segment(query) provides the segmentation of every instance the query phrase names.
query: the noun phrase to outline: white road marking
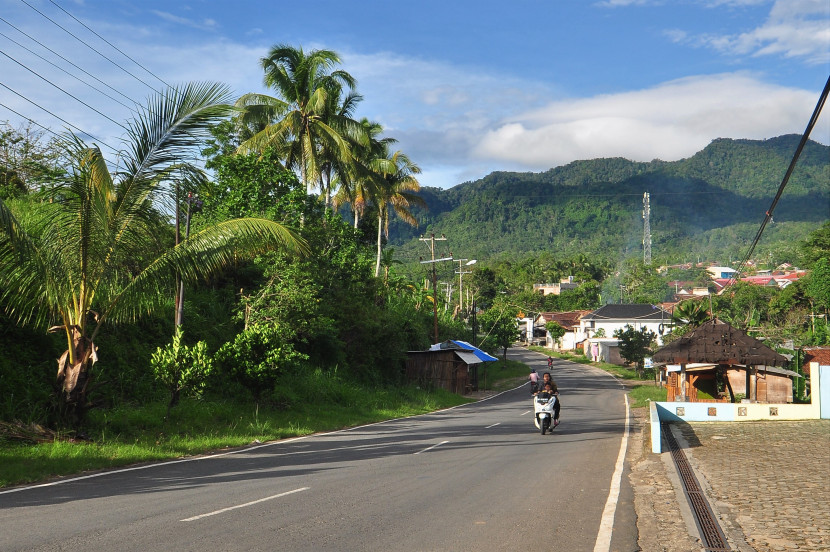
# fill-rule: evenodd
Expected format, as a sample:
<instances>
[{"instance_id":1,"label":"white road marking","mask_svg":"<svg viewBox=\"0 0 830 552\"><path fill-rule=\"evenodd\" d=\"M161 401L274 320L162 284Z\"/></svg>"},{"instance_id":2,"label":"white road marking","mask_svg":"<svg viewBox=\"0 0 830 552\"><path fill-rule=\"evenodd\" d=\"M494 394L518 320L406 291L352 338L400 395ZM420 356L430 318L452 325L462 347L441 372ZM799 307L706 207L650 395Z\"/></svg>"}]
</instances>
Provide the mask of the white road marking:
<instances>
[{"instance_id":1,"label":"white road marking","mask_svg":"<svg viewBox=\"0 0 830 552\"><path fill-rule=\"evenodd\" d=\"M494 427L500 425L500 423L495 423L489 426L485 427L485 429L489 429Z\"/></svg>"},{"instance_id":2,"label":"white road marking","mask_svg":"<svg viewBox=\"0 0 830 552\"><path fill-rule=\"evenodd\" d=\"M449 442L450 441L446 440L431 446L418 452L414 453L415 455L419 454L423 452L426 452L435 448L441 445L445 444Z\"/></svg>"},{"instance_id":3,"label":"white road marking","mask_svg":"<svg viewBox=\"0 0 830 552\"><path fill-rule=\"evenodd\" d=\"M607 552L610 550L612 533L617 501L619 496L621 479L627 447L627 443L629 432L629 405L628 396L626 393L625 398L625 428L609 492L601 520L600 526L595 545L594 552Z\"/></svg>"},{"instance_id":4,"label":"white road marking","mask_svg":"<svg viewBox=\"0 0 830 552\"><path fill-rule=\"evenodd\" d=\"M215 515L232 510L249 506L270 500L296 493L310 489L307 487L301 488L260 499L246 503L221 509L211 512L180 520L183 522L188 522Z\"/></svg>"},{"instance_id":5,"label":"white road marking","mask_svg":"<svg viewBox=\"0 0 830 552\"><path fill-rule=\"evenodd\" d=\"M529 410L527 411L522 413L521 416L523 416L530 413L531 411Z\"/></svg>"}]
</instances>

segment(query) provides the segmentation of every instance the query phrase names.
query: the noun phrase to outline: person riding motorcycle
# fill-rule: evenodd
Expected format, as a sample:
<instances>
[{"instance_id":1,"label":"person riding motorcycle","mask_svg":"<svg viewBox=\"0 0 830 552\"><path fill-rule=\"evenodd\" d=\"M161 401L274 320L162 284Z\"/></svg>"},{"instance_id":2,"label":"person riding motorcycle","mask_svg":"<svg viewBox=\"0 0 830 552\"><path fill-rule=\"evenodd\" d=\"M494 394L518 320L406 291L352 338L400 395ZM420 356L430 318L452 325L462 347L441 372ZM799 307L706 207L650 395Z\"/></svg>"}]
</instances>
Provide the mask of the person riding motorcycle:
<instances>
[{"instance_id":1,"label":"person riding motorcycle","mask_svg":"<svg viewBox=\"0 0 830 552\"><path fill-rule=\"evenodd\" d=\"M538 375L535 369L531 369L530 372L529 377L531 389L531 393L534 394L538 391L539 387L538 382Z\"/></svg>"},{"instance_id":2,"label":"person riding motorcycle","mask_svg":"<svg viewBox=\"0 0 830 552\"><path fill-rule=\"evenodd\" d=\"M548 373L546 373L542 376L547 376L542 383L542 390L538 393L547 393L556 396L557 400L553 408L554 410L553 427L557 427L559 425L559 421L561 402L559 399L559 395L557 386Z\"/></svg>"}]
</instances>

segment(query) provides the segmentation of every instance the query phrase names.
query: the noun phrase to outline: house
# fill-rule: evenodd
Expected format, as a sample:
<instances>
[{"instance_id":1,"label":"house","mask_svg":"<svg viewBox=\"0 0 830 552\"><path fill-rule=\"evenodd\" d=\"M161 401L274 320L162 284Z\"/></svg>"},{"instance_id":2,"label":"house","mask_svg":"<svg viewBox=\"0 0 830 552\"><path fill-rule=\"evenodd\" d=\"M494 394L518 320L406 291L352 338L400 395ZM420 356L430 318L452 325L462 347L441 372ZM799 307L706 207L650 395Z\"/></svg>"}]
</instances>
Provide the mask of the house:
<instances>
[{"instance_id":1,"label":"house","mask_svg":"<svg viewBox=\"0 0 830 552\"><path fill-rule=\"evenodd\" d=\"M461 394L478 389L478 365L483 362L498 361L494 357L466 342L449 340L432 346L428 351L407 351L406 368L406 375L407 381L417 382L423 386L429 386L446 389L451 392Z\"/></svg>"},{"instance_id":2,"label":"house","mask_svg":"<svg viewBox=\"0 0 830 552\"><path fill-rule=\"evenodd\" d=\"M813 365L830 366L830 347L804 347L802 350L804 354L804 360L802 366L803 372L809 376L811 372L811 366Z\"/></svg>"},{"instance_id":3,"label":"house","mask_svg":"<svg viewBox=\"0 0 830 552\"><path fill-rule=\"evenodd\" d=\"M666 375L668 401L709 402L735 402L739 399L749 402L786 403L793 401L793 377L800 377L797 373L784 368L788 363L788 359L742 331L716 318L703 324L691 332L660 349L653 356L653 361L661 366ZM701 398L702 393L709 395L711 399Z\"/></svg>"},{"instance_id":4,"label":"house","mask_svg":"<svg viewBox=\"0 0 830 552\"><path fill-rule=\"evenodd\" d=\"M534 284L533 288L535 292L543 293L541 295L560 295L562 291L573 289L576 289L579 285L579 283L575 282L573 276L569 276L568 278L561 279L560 283L546 284Z\"/></svg>"},{"instance_id":5,"label":"house","mask_svg":"<svg viewBox=\"0 0 830 552\"><path fill-rule=\"evenodd\" d=\"M737 271L729 267L717 266L711 266L706 269L710 274L713 279L728 279L733 278Z\"/></svg>"},{"instance_id":6,"label":"house","mask_svg":"<svg viewBox=\"0 0 830 552\"><path fill-rule=\"evenodd\" d=\"M620 365L626 364L619 352L619 340L613 337L616 330L624 330L628 325L636 330L647 329L655 333L658 345L662 345L662 336L672 328L672 317L670 313L659 307L649 304L608 304L581 317L579 332L585 336L584 346L586 357Z\"/></svg>"},{"instance_id":7,"label":"house","mask_svg":"<svg viewBox=\"0 0 830 552\"><path fill-rule=\"evenodd\" d=\"M537 327L545 328L547 323L552 321L557 323L565 329L566 333L560 338L558 343L554 342L547 330L545 329L546 341L545 346L556 350L573 350L578 348L585 339L585 335L580 330L580 322L581 317L591 312L587 310L576 310L578 311L540 313L537 319Z\"/></svg>"},{"instance_id":8,"label":"house","mask_svg":"<svg viewBox=\"0 0 830 552\"><path fill-rule=\"evenodd\" d=\"M581 317L580 322L580 331L588 338L596 337L598 332L604 334L599 337L612 338L615 331L624 330L626 326L632 326L636 331L645 328L656 333L658 344L662 344L662 335L670 331L672 318L671 314L659 307L649 304L608 304Z\"/></svg>"}]
</instances>

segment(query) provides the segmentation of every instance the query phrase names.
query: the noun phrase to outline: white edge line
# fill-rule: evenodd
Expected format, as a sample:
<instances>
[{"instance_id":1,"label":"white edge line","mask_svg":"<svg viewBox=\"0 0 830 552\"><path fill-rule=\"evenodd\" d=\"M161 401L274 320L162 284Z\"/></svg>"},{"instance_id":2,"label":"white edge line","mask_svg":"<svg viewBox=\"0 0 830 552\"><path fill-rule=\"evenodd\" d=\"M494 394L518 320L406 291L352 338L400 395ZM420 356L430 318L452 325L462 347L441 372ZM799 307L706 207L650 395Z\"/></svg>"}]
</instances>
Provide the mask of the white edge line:
<instances>
[{"instance_id":1,"label":"white edge line","mask_svg":"<svg viewBox=\"0 0 830 552\"><path fill-rule=\"evenodd\" d=\"M419 451L413 454L417 455L423 452L426 452L449 442L450 441L446 440Z\"/></svg>"},{"instance_id":2,"label":"white edge line","mask_svg":"<svg viewBox=\"0 0 830 552\"><path fill-rule=\"evenodd\" d=\"M612 533L617 501L619 496L622 475L627 447L629 431L629 403L628 396L626 393L625 398L625 428L614 472L612 476L611 486L602 517L594 549L594 552L607 552L610 550Z\"/></svg>"},{"instance_id":3,"label":"white edge line","mask_svg":"<svg viewBox=\"0 0 830 552\"><path fill-rule=\"evenodd\" d=\"M285 492L242 504L225 508L211 512L180 520L182 522L188 522L215 515L232 510L249 506L270 500L296 493L304 491L309 489L309 487L305 487Z\"/></svg>"},{"instance_id":4,"label":"white edge line","mask_svg":"<svg viewBox=\"0 0 830 552\"><path fill-rule=\"evenodd\" d=\"M100 477L115 474L147 469L181 463L205 460L217 458L249 451L277 444L283 444L300 440L307 439L315 434L311 434L257 445L214 454L206 453L199 456L146 464L124 468L104 471L97 473L54 481L30 486L20 487L0 491L0 495L46 487L55 486L71 482Z\"/></svg>"},{"instance_id":5,"label":"white edge line","mask_svg":"<svg viewBox=\"0 0 830 552\"><path fill-rule=\"evenodd\" d=\"M524 382L522 385L476 401L431 412L404 417L391 419L334 431L317 433L286 439L277 440L248 447L240 448L226 452L214 454L208 453L193 457L157 462L124 468L102 471L97 473L28 486L17 487L12 489L0 490L0 495L54 486L77 481L110 475L159 467L174 464L211 459L250 451L261 448L290 443L298 440L356 430L376 425L394 422L400 420L441 413L489 400L524 386Z\"/></svg>"}]
</instances>

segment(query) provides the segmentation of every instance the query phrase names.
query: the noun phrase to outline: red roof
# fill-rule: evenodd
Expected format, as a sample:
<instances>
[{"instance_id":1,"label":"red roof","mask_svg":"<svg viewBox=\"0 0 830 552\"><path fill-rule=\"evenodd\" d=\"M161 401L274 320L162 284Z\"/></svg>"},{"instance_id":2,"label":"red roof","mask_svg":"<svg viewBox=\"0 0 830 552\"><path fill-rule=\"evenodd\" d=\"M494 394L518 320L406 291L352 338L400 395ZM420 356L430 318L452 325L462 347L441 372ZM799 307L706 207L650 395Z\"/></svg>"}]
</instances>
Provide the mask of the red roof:
<instances>
[{"instance_id":1,"label":"red roof","mask_svg":"<svg viewBox=\"0 0 830 552\"><path fill-rule=\"evenodd\" d=\"M541 313L547 322L554 321L567 330L571 330L574 326L578 326L580 318L586 314L592 312L588 310L578 310L580 311L557 312Z\"/></svg>"},{"instance_id":2,"label":"red roof","mask_svg":"<svg viewBox=\"0 0 830 552\"><path fill-rule=\"evenodd\" d=\"M805 347L803 350L805 356L802 368L805 374L810 375L810 362L817 362L821 365L830 365L830 347Z\"/></svg>"}]
</instances>

